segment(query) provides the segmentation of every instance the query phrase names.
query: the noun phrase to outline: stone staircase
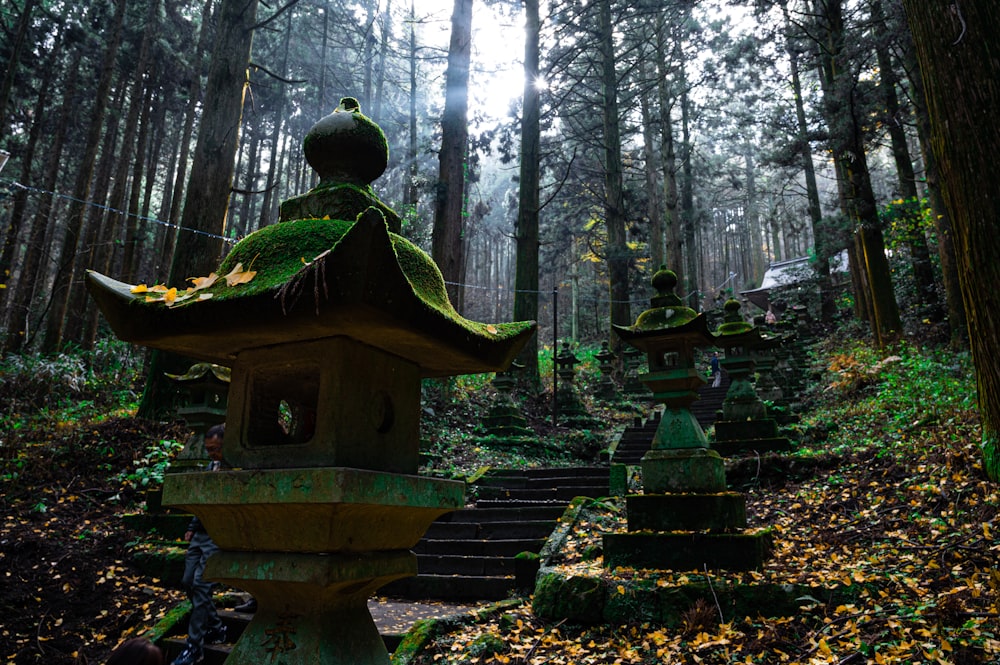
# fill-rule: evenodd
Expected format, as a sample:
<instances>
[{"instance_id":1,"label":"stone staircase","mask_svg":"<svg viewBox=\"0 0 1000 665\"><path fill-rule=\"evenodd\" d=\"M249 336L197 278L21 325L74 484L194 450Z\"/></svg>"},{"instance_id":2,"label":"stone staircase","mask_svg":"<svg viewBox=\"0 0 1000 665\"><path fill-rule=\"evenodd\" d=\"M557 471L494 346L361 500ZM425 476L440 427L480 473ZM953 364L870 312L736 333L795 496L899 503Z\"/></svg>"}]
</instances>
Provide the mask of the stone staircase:
<instances>
[{"instance_id":1,"label":"stone staircase","mask_svg":"<svg viewBox=\"0 0 1000 665\"><path fill-rule=\"evenodd\" d=\"M728 391L731 381L727 373L723 372L719 388L712 388L710 383L706 384L699 389L699 399L693 402L690 410L704 430L717 420L717 412L722 409L723 402Z\"/></svg>"},{"instance_id":2,"label":"stone staircase","mask_svg":"<svg viewBox=\"0 0 1000 665\"><path fill-rule=\"evenodd\" d=\"M649 449L662 415L662 411L654 411L650 418L644 421L639 417L635 418L634 422L623 431L611 460L613 464L639 465L642 457ZM729 376L724 373L719 388L712 388L710 383L705 385L699 390L699 399L692 403L691 411L702 427L706 428L715 422L717 413L722 407L730 382Z\"/></svg>"},{"instance_id":3,"label":"stone staircase","mask_svg":"<svg viewBox=\"0 0 1000 665\"><path fill-rule=\"evenodd\" d=\"M538 553L571 500L580 495L599 497L609 495L609 469L605 466L558 469L498 470L489 472L469 487L469 494L474 506L446 514L433 523L414 549L418 560L418 575L391 583L378 591L379 597L409 601L493 601L507 598L520 588L531 589L538 563L535 557L516 558L522 552ZM205 645L203 665L223 665L233 643L242 633L252 616L220 608L219 615L227 626L228 644ZM169 663L182 651L186 617L168 636L158 642ZM389 653L397 647L402 635L381 631Z\"/></svg>"},{"instance_id":4,"label":"stone staircase","mask_svg":"<svg viewBox=\"0 0 1000 665\"><path fill-rule=\"evenodd\" d=\"M599 497L609 495L609 471L607 467L580 467L559 469L499 470L489 472L468 488L475 506L447 514L435 521L414 549L418 559L418 575L391 583L380 590L378 594L394 598L463 601L505 599L520 589L533 587L537 561L534 557L517 557L522 552L538 553L570 501L577 496Z\"/></svg>"},{"instance_id":5,"label":"stone staircase","mask_svg":"<svg viewBox=\"0 0 1000 665\"><path fill-rule=\"evenodd\" d=\"M649 449L662 415L661 411L655 411L649 419L643 421L641 417L636 417L631 425L625 428L620 438L611 460L612 464L624 464L632 466L639 466L642 457Z\"/></svg>"}]
</instances>

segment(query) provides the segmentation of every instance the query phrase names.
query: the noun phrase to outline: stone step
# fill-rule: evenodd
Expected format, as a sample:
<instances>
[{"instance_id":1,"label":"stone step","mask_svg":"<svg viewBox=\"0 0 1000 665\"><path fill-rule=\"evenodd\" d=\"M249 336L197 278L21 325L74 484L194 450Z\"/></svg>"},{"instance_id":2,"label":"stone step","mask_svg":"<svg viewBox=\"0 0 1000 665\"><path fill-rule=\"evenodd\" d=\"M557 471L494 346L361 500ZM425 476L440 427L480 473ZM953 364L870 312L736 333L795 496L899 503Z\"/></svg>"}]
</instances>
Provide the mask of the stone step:
<instances>
[{"instance_id":1,"label":"stone step","mask_svg":"<svg viewBox=\"0 0 1000 665\"><path fill-rule=\"evenodd\" d=\"M418 575L451 575L474 576L496 576L505 577L515 575L515 560L513 556L507 557L494 556L491 551L490 555L472 556L418 554L417 559Z\"/></svg>"},{"instance_id":2,"label":"stone step","mask_svg":"<svg viewBox=\"0 0 1000 665\"><path fill-rule=\"evenodd\" d=\"M537 562L514 558L521 552L538 553L570 501L579 495L599 497L609 495L610 470L607 466L594 467L542 469L491 470L470 487L477 497L475 506L444 515L434 522L413 550L418 556L418 576L391 583L379 592L391 597L454 600L498 600L508 597L519 583L529 587L533 584L532 564L537 570Z\"/></svg>"},{"instance_id":3,"label":"stone step","mask_svg":"<svg viewBox=\"0 0 1000 665\"><path fill-rule=\"evenodd\" d=\"M525 469L499 469L488 471L480 480L496 477L513 478L521 477L530 478L570 477L587 476L599 476L608 473L608 468L604 466L584 466L578 467L533 468Z\"/></svg>"},{"instance_id":4,"label":"stone step","mask_svg":"<svg viewBox=\"0 0 1000 665\"><path fill-rule=\"evenodd\" d=\"M418 555L445 555L468 556L482 556L489 555L499 557L510 557L526 551L539 552L549 534L538 538L523 538L484 540L471 539L467 540L443 540L423 539L411 550Z\"/></svg>"},{"instance_id":5,"label":"stone step","mask_svg":"<svg viewBox=\"0 0 1000 665\"><path fill-rule=\"evenodd\" d=\"M557 520L562 514L565 507L559 502L551 502L538 505L487 508L483 507L469 508L453 511L442 516L434 523L457 522L508 521L541 520Z\"/></svg>"},{"instance_id":6,"label":"stone step","mask_svg":"<svg viewBox=\"0 0 1000 665\"><path fill-rule=\"evenodd\" d=\"M391 583L380 589L379 593L391 597L470 601L475 600L501 600L509 597L516 592L517 583L514 576L474 576L430 574L406 578Z\"/></svg>"},{"instance_id":7,"label":"stone step","mask_svg":"<svg viewBox=\"0 0 1000 665\"><path fill-rule=\"evenodd\" d=\"M547 537L554 527L555 520L523 520L521 521L483 521L478 523L468 522L451 523L447 522L433 522L423 539L438 540L524 539L542 537Z\"/></svg>"},{"instance_id":8,"label":"stone step","mask_svg":"<svg viewBox=\"0 0 1000 665\"><path fill-rule=\"evenodd\" d=\"M607 482L609 470L605 469L599 473L584 475L572 475L548 476L484 477L475 483L475 487L502 487L510 489L528 489L542 487L581 487L598 486L603 482Z\"/></svg>"}]
</instances>

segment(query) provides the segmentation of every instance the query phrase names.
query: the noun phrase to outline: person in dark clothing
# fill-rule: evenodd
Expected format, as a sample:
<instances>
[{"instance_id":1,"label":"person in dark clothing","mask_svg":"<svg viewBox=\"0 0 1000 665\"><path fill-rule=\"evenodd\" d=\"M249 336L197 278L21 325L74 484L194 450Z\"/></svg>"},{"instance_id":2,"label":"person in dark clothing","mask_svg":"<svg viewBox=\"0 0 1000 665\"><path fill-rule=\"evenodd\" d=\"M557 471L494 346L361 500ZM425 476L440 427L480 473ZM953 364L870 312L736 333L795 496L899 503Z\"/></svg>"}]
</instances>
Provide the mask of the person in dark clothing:
<instances>
[{"instance_id":1,"label":"person in dark clothing","mask_svg":"<svg viewBox=\"0 0 1000 665\"><path fill-rule=\"evenodd\" d=\"M721 384L721 373L720 362L718 352L714 352L710 361L711 373L713 378L712 387L717 389Z\"/></svg>"},{"instance_id":2,"label":"person in dark clothing","mask_svg":"<svg viewBox=\"0 0 1000 665\"><path fill-rule=\"evenodd\" d=\"M192 606L185 647L171 665L193 665L204 660L204 644L220 644L226 642L226 627L218 615L212 599L212 583L204 580L202 576L207 561L218 549L197 517L193 517L184 536L189 543L185 560L185 569L182 581ZM205 433L205 447L210 459L208 470L216 471L222 468L222 445L224 434L224 425L215 425Z\"/></svg>"}]
</instances>

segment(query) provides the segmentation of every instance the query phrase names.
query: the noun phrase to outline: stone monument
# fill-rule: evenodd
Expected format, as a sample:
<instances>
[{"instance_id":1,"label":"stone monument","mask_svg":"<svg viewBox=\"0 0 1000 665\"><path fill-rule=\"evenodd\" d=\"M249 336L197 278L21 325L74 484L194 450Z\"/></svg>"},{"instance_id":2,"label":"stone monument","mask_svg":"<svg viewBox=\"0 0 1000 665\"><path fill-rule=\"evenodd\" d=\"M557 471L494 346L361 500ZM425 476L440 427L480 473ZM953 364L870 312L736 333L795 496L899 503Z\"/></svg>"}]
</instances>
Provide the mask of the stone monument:
<instances>
[{"instance_id":1,"label":"stone monument","mask_svg":"<svg viewBox=\"0 0 1000 665\"><path fill-rule=\"evenodd\" d=\"M791 446L788 438L779 436L777 422L767 414L766 407L758 395L753 382L755 363L754 349L776 346L778 339L763 337L759 329L743 319L740 313L741 305L738 300L732 299L725 303L725 317L715 336L716 342L725 352L721 364L730 377L731 383L723 404L722 418L715 422L715 440L712 447L722 455L729 455L744 451L769 452L790 450Z\"/></svg>"},{"instance_id":2,"label":"stone monument","mask_svg":"<svg viewBox=\"0 0 1000 665\"><path fill-rule=\"evenodd\" d=\"M650 449L641 460L643 494L626 496L628 532L603 535L604 565L612 569L619 566L683 570L706 566L738 570L758 568L770 552L770 538L767 532L741 533L746 526L745 498L739 493L727 491L723 459L711 448L701 427L689 407L698 398L697 389L706 382L695 366L696 348L715 345L704 316L685 306L673 291L677 282L676 274L661 267L651 280L656 293L649 308L629 327L613 327L625 342L646 353L648 372L640 377L665 409Z\"/></svg>"},{"instance_id":3,"label":"stone monument","mask_svg":"<svg viewBox=\"0 0 1000 665\"><path fill-rule=\"evenodd\" d=\"M398 234L399 217L376 198L369 184L387 168L387 143L380 129L360 112L356 101L347 97L335 112L316 123L303 141L306 158L321 177L316 189L282 204L279 223L263 228L237 244L215 273L170 298L90 272L87 286L115 332L121 339L233 368L223 452L229 471L170 474L164 486L164 501L197 514L221 551L210 559L204 576L252 592L260 607L226 661L232 665L387 664L390 659L365 604L369 596L385 583L417 572L413 548L433 519L464 504L463 483L417 476L420 381L425 377L503 371L533 332L534 323L481 324L460 317L449 302L439 270L425 253Z\"/></svg>"},{"instance_id":4,"label":"stone monument","mask_svg":"<svg viewBox=\"0 0 1000 665\"><path fill-rule=\"evenodd\" d=\"M572 351L568 341L563 341L559 352L554 359L558 384L557 396L558 412L558 423L576 429L584 429L594 426L595 422L583 402L575 383L576 365L582 363Z\"/></svg>"}]
</instances>

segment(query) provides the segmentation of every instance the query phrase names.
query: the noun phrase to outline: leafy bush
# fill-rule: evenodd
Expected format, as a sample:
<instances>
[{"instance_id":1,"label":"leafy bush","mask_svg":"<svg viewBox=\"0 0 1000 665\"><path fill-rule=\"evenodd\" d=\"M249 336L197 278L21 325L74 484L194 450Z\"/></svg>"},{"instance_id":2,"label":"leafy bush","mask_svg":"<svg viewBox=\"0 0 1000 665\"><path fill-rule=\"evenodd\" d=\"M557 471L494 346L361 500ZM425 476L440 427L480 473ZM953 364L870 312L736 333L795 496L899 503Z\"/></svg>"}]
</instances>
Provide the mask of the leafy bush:
<instances>
[{"instance_id":1,"label":"leafy bush","mask_svg":"<svg viewBox=\"0 0 1000 665\"><path fill-rule=\"evenodd\" d=\"M134 468L119 474L119 481L123 484L139 489L162 484L164 475L174 456L183 446L181 442L170 439L162 439L155 443L150 444L142 458L133 460Z\"/></svg>"},{"instance_id":2,"label":"leafy bush","mask_svg":"<svg viewBox=\"0 0 1000 665\"><path fill-rule=\"evenodd\" d=\"M20 412L60 409L89 400L97 406L122 405L135 400L142 369L142 354L131 345L112 339L98 341L93 351L69 351L50 356L31 354L9 354L0 361L0 401L7 416Z\"/></svg>"}]
</instances>

